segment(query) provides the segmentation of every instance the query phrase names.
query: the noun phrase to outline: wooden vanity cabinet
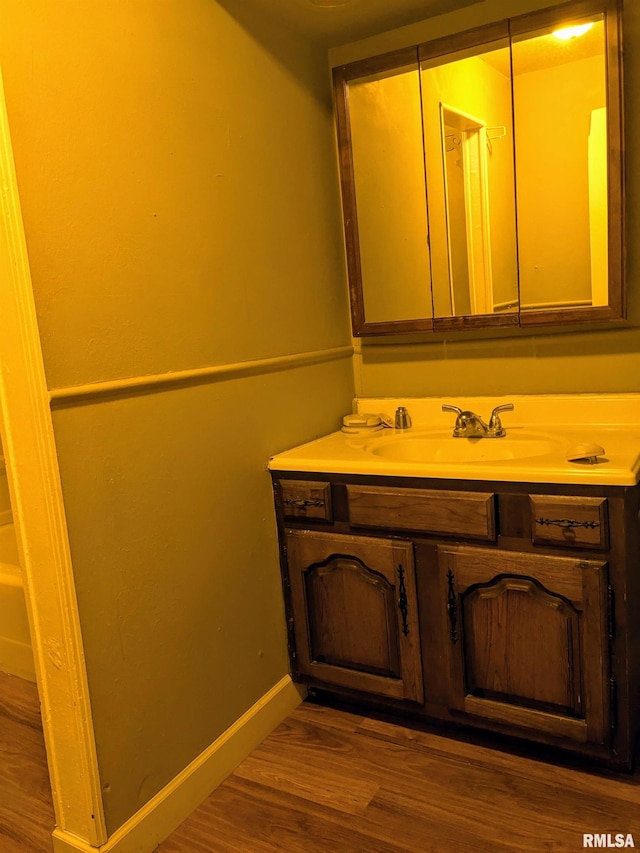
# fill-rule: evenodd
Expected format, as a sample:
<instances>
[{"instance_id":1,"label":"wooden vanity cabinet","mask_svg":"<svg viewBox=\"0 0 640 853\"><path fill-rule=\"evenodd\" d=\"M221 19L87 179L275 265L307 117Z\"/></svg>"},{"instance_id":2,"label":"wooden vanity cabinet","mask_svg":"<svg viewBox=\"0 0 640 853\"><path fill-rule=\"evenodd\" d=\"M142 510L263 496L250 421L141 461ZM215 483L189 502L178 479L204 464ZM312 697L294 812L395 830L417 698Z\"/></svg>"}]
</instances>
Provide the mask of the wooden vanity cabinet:
<instances>
[{"instance_id":1,"label":"wooden vanity cabinet","mask_svg":"<svg viewBox=\"0 0 640 853\"><path fill-rule=\"evenodd\" d=\"M634 616L640 602L639 488L567 486L335 476L273 474L293 676L299 682L367 704L410 715L497 732L566 749L624 770L632 767L640 699L640 634ZM316 504L305 506L291 502L291 490L322 496L330 514Z\"/></svg>"}]
</instances>

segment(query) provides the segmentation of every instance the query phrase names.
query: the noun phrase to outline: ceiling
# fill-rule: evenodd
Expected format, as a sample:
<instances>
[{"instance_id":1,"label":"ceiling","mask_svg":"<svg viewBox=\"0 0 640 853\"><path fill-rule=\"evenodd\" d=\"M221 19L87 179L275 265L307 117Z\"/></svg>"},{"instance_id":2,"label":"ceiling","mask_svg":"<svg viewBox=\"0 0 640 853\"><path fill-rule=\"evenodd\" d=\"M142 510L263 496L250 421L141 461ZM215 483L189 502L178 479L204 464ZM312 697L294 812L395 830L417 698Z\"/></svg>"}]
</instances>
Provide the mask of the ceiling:
<instances>
[{"instance_id":1,"label":"ceiling","mask_svg":"<svg viewBox=\"0 0 640 853\"><path fill-rule=\"evenodd\" d=\"M514 76L591 58L600 57L604 74L604 62L605 40L604 23L600 19L589 32L578 38L563 41L553 37L551 33L538 34L527 34L526 38L516 40L513 46L513 65L511 66L510 51L505 48L480 54L482 59L506 77Z\"/></svg>"},{"instance_id":2,"label":"ceiling","mask_svg":"<svg viewBox=\"0 0 640 853\"><path fill-rule=\"evenodd\" d=\"M266 0L243 0L242 5L248 12L252 9L264 15L266 8L271 19L276 20L303 36L328 47L344 44L444 13L456 11L480 3L484 0L346 0ZM341 5L326 5L330 3Z\"/></svg>"}]
</instances>

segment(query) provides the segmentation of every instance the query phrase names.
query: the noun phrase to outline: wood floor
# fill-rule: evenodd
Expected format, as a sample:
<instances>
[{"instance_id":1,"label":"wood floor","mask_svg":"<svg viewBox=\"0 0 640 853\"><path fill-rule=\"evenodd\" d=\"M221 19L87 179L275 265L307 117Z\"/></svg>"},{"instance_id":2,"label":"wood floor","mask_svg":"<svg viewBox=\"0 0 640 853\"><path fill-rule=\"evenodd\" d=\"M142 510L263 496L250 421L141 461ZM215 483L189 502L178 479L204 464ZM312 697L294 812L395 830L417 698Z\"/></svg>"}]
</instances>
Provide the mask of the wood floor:
<instances>
[{"instance_id":1,"label":"wood floor","mask_svg":"<svg viewBox=\"0 0 640 853\"><path fill-rule=\"evenodd\" d=\"M51 835L55 821L43 739L38 696L35 684L16 677L0 673L0 853L50 853L52 846Z\"/></svg>"},{"instance_id":2,"label":"wood floor","mask_svg":"<svg viewBox=\"0 0 640 853\"><path fill-rule=\"evenodd\" d=\"M640 772L631 777L598 774L557 765L429 731L419 731L374 717L304 702L158 849L158 853L471 853L517 851L572 853L583 849L583 833L632 833L636 848L640 846ZM52 853L51 832L54 821L35 685L0 674L0 853Z\"/></svg>"},{"instance_id":3,"label":"wood floor","mask_svg":"<svg viewBox=\"0 0 640 853\"><path fill-rule=\"evenodd\" d=\"M582 851L584 833L633 833L635 845L640 848L640 777L606 776L562 767L430 732L420 732L382 720L304 703L159 847L159 853L345 853L497 853L501 851Z\"/></svg>"}]
</instances>

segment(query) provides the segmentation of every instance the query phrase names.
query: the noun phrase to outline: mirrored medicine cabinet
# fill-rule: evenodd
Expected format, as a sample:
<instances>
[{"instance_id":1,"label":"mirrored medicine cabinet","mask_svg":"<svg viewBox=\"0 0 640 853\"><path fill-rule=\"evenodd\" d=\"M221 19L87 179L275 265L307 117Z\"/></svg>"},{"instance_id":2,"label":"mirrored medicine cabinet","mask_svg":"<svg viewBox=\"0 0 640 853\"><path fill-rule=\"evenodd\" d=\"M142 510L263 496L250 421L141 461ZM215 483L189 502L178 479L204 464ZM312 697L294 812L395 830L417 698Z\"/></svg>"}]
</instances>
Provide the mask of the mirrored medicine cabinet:
<instances>
[{"instance_id":1,"label":"mirrored medicine cabinet","mask_svg":"<svg viewBox=\"0 0 640 853\"><path fill-rule=\"evenodd\" d=\"M552 325L620 320L624 315L623 270L623 173L620 3L603 0L556 7L335 68L334 87L352 323L354 335L394 334L490 327Z\"/></svg>"}]
</instances>

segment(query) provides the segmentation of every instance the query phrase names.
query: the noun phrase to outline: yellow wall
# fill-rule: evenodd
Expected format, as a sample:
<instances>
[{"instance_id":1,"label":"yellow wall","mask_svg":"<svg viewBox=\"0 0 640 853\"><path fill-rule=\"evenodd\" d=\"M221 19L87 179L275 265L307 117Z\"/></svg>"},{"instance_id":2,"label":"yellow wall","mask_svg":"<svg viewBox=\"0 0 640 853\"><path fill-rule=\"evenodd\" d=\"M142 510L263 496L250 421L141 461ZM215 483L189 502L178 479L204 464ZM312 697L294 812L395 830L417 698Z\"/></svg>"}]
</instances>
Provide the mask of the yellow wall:
<instances>
[{"instance_id":1,"label":"yellow wall","mask_svg":"<svg viewBox=\"0 0 640 853\"><path fill-rule=\"evenodd\" d=\"M624 3L626 190L628 320L624 325L598 330L539 331L505 332L499 337L490 332L440 335L409 339L363 341L355 364L358 395L444 395L453 397L492 394L588 391L640 391L640 261L637 237L640 227L640 114L636 106L640 97L640 65L636 59L640 54L640 4ZM530 11L547 4L531 0L487 0L469 8L335 49L330 52L331 65L337 65Z\"/></svg>"},{"instance_id":2,"label":"yellow wall","mask_svg":"<svg viewBox=\"0 0 640 853\"><path fill-rule=\"evenodd\" d=\"M337 427L339 414L350 409L353 383L349 358L272 371L268 363L250 373L145 393L141 386L122 396L95 395L79 406L64 395L67 387L340 347L350 343L326 53L255 18L241 24L213 0L32 0L28 4L1 0L0 53L48 384L56 398L54 422L86 657L107 825L111 833L282 677L288 668L270 483L265 467L268 455Z\"/></svg>"},{"instance_id":3,"label":"yellow wall","mask_svg":"<svg viewBox=\"0 0 640 853\"><path fill-rule=\"evenodd\" d=\"M362 279L365 284L364 314L366 322L412 319L432 316L424 161L422 141L420 80L416 60L415 65L393 74L380 74L351 81L348 86L349 116L358 220L358 233ZM391 277L395 287L387 286Z\"/></svg>"},{"instance_id":4,"label":"yellow wall","mask_svg":"<svg viewBox=\"0 0 640 853\"><path fill-rule=\"evenodd\" d=\"M591 299L591 255L590 250L588 160L589 120L591 111L606 106L603 57L594 57L514 76L514 101L516 136L516 181L518 189L519 260L521 304L556 303L558 299L589 303ZM561 95L568 90L572 97Z\"/></svg>"}]
</instances>

